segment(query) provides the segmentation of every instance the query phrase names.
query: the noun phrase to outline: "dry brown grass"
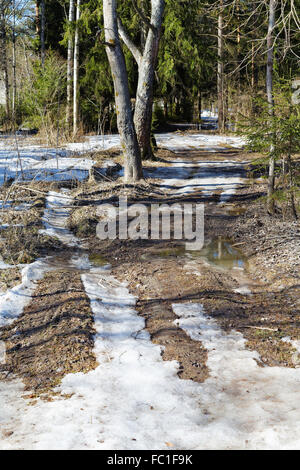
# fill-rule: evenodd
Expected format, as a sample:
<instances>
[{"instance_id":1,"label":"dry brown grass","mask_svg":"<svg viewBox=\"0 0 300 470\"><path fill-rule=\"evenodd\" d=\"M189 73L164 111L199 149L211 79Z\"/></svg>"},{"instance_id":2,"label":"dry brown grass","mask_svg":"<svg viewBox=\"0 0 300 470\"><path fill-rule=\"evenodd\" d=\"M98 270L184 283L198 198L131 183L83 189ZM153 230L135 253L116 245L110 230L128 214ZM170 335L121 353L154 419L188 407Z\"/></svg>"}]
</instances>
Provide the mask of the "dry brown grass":
<instances>
[{"instance_id":1,"label":"dry brown grass","mask_svg":"<svg viewBox=\"0 0 300 470\"><path fill-rule=\"evenodd\" d=\"M45 205L44 184L32 184L24 189L22 185L19 187L14 185L8 188L2 188L0 198L5 201L10 201L9 207L5 208L0 211L0 224L8 224L8 227L0 230L0 251L4 260L10 264L29 263L33 261L38 257L45 254L49 251L59 248L61 245L59 241L48 236L38 233L43 226L42 219ZM16 210L16 206L23 203L29 204L24 210Z\"/></svg>"},{"instance_id":2,"label":"dry brown grass","mask_svg":"<svg viewBox=\"0 0 300 470\"><path fill-rule=\"evenodd\" d=\"M74 209L71 214L68 220L68 226L70 230L72 230L75 235L79 237L86 237L90 235L95 234L96 228L97 223L99 222L99 218L96 214L96 207L88 207L84 206L80 207Z\"/></svg>"},{"instance_id":3,"label":"dry brown grass","mask_svg":"<svg viewBox=\"0 0 300 470\"><path fill-rule=\"evenodd\" d=\"M1 254L5 262L12 264L24 264L33 262L38 257L47 255L55 250L60 249L62 245L60 241L43 234L39 233L39 229L34 226L32 227L11 227L1 230L0 249Z\"/></svg>"},{"instance_id":4,"label":"dry brown grass","mask_svg":"<svg viewBox=\"0 0 300 470\"><path fill-rule=\"evenodd\" d=\"M18 268L10 268L6 269L1 269L0 272L0 291L5 291L13 287L21 282L21 276L20 272Z\"/></svg>"}]
</instances>

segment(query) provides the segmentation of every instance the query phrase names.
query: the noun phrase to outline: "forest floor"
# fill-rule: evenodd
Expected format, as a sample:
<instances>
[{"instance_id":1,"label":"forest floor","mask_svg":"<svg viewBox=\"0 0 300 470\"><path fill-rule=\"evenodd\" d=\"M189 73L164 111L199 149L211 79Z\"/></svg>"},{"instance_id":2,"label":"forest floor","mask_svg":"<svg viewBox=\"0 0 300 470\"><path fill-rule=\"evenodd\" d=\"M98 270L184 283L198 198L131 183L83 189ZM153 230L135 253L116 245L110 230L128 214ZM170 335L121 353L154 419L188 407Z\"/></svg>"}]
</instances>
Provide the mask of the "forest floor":
<instances>
[{"instance_id":1,"label":"forest floor","mask_svg":"<svg viewBox=\"0 0 300 470\"><path fill-rule=\"evenodd\" d=\"M76 184L73 179L45 183L42 179L33 183L8 186L9 196L28 204L25 212L18 206L6 208L1 215L3 259L0 274L0 340L6 344L6 359L0 370L0 397L3 402L0 413L0 448L98 448L103 449L300 448L299 420L300 344L299 316L300 312L299 279L300 245L300 225L281 213L272 218L266 213L264 201L266 186L264 180L247 178L255 156L235 147L234 140L220 143L215 136L209 136L205 146L200 137L187 134L166 137L158 161L145 164L145 181L137 185L124 185L120 176L119 153L114 150L92 153L93 164L83 163L90 174L88 182L82 174ZM165 240L101 240L96 236L97 208L104 203L117 204L119 196L127 196L128 204L139 203L148 207L154 203L205 203L205 245L201 251L187 251L182 242ZM2 197L2 205L8 204L9 197ZM23 248L16 245L22 236Z\"/></svg>"}]
</instances>

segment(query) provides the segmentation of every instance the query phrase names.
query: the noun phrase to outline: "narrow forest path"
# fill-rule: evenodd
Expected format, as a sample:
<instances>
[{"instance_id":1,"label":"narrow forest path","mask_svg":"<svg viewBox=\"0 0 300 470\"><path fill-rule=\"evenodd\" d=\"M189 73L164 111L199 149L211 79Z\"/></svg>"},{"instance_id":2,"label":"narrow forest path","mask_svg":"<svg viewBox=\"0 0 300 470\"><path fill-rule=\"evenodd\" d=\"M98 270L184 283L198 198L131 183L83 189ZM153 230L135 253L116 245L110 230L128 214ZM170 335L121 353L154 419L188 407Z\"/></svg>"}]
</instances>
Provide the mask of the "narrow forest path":
<instances>
[{"instance_id":1,"label":"narrow forest path","mask_svg":"<svg viewBox=\"0 0 300 470\"><path fill-rule=\"evenodd\" d=\"M206 204L207 240L204 250L199 254L187 253L173 243L112 242L99 249L100 240L80 240L66 227L74 200L67 190L49 192L44 217L44 233L58 238L66 248L58 254L38 261L22 271L22 283L0 298L0 305L11 361L11 371L0 383L0 448L11 449L205 449L298 448L300 440L299 423L300 376L299 369L272 363L261 367L261 354L272 354L259 351L258 336L252 336L251 319L269 315L274 307L260 285L245 271L247 260L226 236L224 211L227 218L230 206L222 206L245 184L244 163L239 157L231 159L231 150L217 154L206 149L205 157L194 150L179 153L167 166L147 169L147 175L155 181L159 196L144 198L147 203L156 202L162 197L173 202L202 201ZM286 356L290 354L289 343L284 341Z\"/></svg>"}]
</instances>

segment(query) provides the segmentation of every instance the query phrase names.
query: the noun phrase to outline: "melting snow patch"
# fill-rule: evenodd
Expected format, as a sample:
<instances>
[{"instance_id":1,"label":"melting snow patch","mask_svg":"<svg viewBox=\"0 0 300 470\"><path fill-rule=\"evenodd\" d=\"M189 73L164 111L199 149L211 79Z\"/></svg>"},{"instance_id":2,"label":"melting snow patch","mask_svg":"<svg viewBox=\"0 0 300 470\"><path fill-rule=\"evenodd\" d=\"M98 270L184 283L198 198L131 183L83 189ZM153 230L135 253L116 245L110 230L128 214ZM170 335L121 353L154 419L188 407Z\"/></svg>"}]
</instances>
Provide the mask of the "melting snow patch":
<instances>
[{"instance_id":1,"label":"melting snow patch","mask_svg":"<svg viewBox=\"0 0 300 470\"><path fill-rule=\"evenodd\" d=\"M161 348L151 343L149 336L144 330L144 320L135 313L135 299L128 291L126 287L111 276L106 269L92 267L81 276L94 313L96 330L95 351L99 365L96 369L86 374L70 374L64 378L58 390L63 394L71 394L69 399L58 398L51 402L38 401L33 406L26 406L26 402L21 400L22 387L19 381L9 382L5 389L0 383L1 408L0 421L3 428L14 432L1 440L0 448L51 449L165 449L170 441L176 449L300 449L300 410L298 405L300 397L300 369L258 367L256 360L260 358L257 353L245 349L245 340L239 332L224 333L215 321L206 316L202 304L173 304L174 311L179 318L176 323L188 333L193 340L201 341L208 352L208 365L211 376L202 384L181 380L177 376L178 366L176 362L164 362L161 357ZM81 260L77 258L72 261L83 269L88 268L86 257ZM15 302L11 297L10 304Z\"/></svg>"},{"instance_id":2,"label":"melting snow patch","mask_svg":"<svg viewBox=\"0 0 300 470\"><path fill-rule=\"evenodd\" d=\"M256 361L259 357L256 352L245 349L245 340L241 334L235 331L226 334L215 321L206 316L202 304L173 304L174 311L179 318L179 324L193 339L201 341L204 346L208 351L208 360L207 364L210 370L210 376L199 390L202 406L204 406L209 417L209 423L200 430L199 438L201 442L200 447L206 448L273 449L300 449L300 443L300 373L299 369L292 369L276 367L259 367Z\"/></svg>"},{"instance_id":3,"label":"melting snow patch","mask_svg":"<svg viewBox=\"0 0 300 470\"><path fill-rule=\"evenodd\" d=\"M252 295L252 293L248 286L247 285L244 285L240 286L240 287L233 290L236 294L237 293L244 295Z\"/></svg>"},{"instance_id":4,"label":"melting snow patch","mask_svg":"<svg viewBox=\"0 0 300 470\"><path fill-rule=\"evenodd\" d=\"M146 169L144 174L151 177L163 179L161 185L175 196L183 194L190 194L200 190L204 197L209 197L218 190L220 193L220 204L231 198L237 189L245 183L242 177L244 170L245 162L238 163L234 161L198 161L178 160L173 161L171 166L160 168L148 174Z\"/></svg>"},{"instance_id":5,"label":"melting snow patch","mask_svg":"<svg viewBox=\"0 0 300 470\"><path fill-rule=\"evenodd\" d=\"M202 133L188 134L167 133L165 134L160 134L156 135L157 143L161 146L176 153L185 150L204 150L214 152L230 147L240 148L245 145L245 140L239 137L235 137L201 134Z\"/></svg>"},{"instance_id":6,"label":"melting snow patch","mask_svg":"<svg viewBox=\"0 0 300 470\"><path fill-rule=\"evenodd\" d=\"M68 195L68 191L67 190L60 192L50 191L47 196L46 201L46 208L44 212L43 221L46 229L41 229L40 232L59 239L60 241L69 246L74 247L79 245L79 240L66 228L67 222L71 209L71 205L73 201L72 197Z\"/></svg>"},{"instance_id":7,"label":"melting snow patch","mask_svg":"<svg viewBox=\"0 0 300 470\"><path fill-rule=\"evenodd\" d=\"M42 278L47 268L47 263L42 260L38 260L33 263L26 266L22 269L22 283L16 286L4 293L0 295L0 326L4 326L6 324L11 322L20 315L31 300L31 296L36 286L36 282Z\"/></svg>"},{"instance_id":8,"label":"melting snow patch","mask_svg":"<svg viewBox=\"0 0 300 470\"><path fill-rule=\"evenodd\" d=\"M300 366L300 340L293 340L289 337L285 337L281 339L283 340L281 341L291 344L292 347L296 350L293 354L292 357L292 361L295 366L299 368Z\"/></svg>"},{"instance_id":9,"label":"melting snow patch","mask_svg":"<svg viewBox=\"0 0 300 470\"><path fill-rule=\"evenodd\" d=\"M161 347L152 344L148 334L144 330L144 320L138 316L134 309L135 299L124 286L101 268L92 268L89 273L82 274L82 279L95 316L95 326L97 331L95 339L95 352L99 365L95 370L88 373L70 374L64 378L58 391L72 395L68 400L58 398L51 402L44 402L40 400L33 406L20 405L20 384L16 382L9 395L5 394L1 397L3 405L0 412L0 420L4 428L10 429L12 425L13 413L11 409L13 403L20 407L19 412L20 419L14 427L14 434L1 441L3 448L47 449L167 449L169 441L177 448L194 448L199 445L198 426L203 419L194 412L198 401L197 384L181 380L177 376L178 366L177 362L164 362L161 357Z\"/></svg>"}]
</instances>

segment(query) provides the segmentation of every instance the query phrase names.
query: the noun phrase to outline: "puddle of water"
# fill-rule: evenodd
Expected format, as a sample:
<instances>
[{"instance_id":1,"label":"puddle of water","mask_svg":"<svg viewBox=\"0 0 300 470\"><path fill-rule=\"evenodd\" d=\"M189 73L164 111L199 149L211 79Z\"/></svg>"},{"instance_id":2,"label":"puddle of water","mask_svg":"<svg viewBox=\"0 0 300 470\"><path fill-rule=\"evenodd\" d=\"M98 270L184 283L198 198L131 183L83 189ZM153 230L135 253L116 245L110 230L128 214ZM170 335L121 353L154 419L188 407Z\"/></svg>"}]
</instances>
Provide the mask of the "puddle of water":
<instances>
[{"instance_id":1,"label":"puddle of water","mask_svg":"<svg viewBox=\"0 0 300 470\"><path fill-rule=\"evenodd\" d=\"M246 207L239 207L232 204L229 204L225 206L224 207L226 211L229 215L237 216L242 215L246 212Z\"/></svg>"},{"instance_id":2,"label":"puddle of water","mask_svg":"<svg viewBox=\"0 0 300 470\"><path fill-rule=\"evenodd\" d=\"M146 260L157 259L155 258L163 259L171 257L174 257L185 256L187 253L184 246L177 246L179 247L175 247L160 249L158 249L151 251L142 254L141 258Z\"/></svg>"},{"instance_id":3,"label":"puddle of water","mask_svg":"<svg viewBox=\"0 0 300 470\"><path fill-rule=\"evenodd\" d=\"M109 263L101 254L97 253L93 253L89 254L89 261L95 266L96 266L100 267L109 265Z\"/></svg>"},{"instance_id":4,"label":"puddle of water","mask_svg":"<svg viewBox=\"0 0 300 470\"><path fill-rule=\"evenodd\" d=\"M235 268L245 269L247 263L247 259L239 250L232 246L230 240L218 238L208 242L200 251L186 251L184 246L180 246L168 248L160 249L146 253L141 257L144 259L151 259L160 258L162 259L172 257L182 257L186 256L195 259L195 258L202 259L212 265L229 270Z\"/></svg>"},{"instance_id":5,"label":"puddle of water","mask_svg":"<svg viewBox=\"0 0 300 470\"><path fill-rule=\"evenodd\" d=\"M209 264L229 270L235 268L245 268L247 263L247 259L239 250L232 246L230 240L218 238L211 241L203 247L203 249L199 251L194 251L189 252L189 256L193 258L202 258L206 260Z\"/></svg>"}]
</instances>

